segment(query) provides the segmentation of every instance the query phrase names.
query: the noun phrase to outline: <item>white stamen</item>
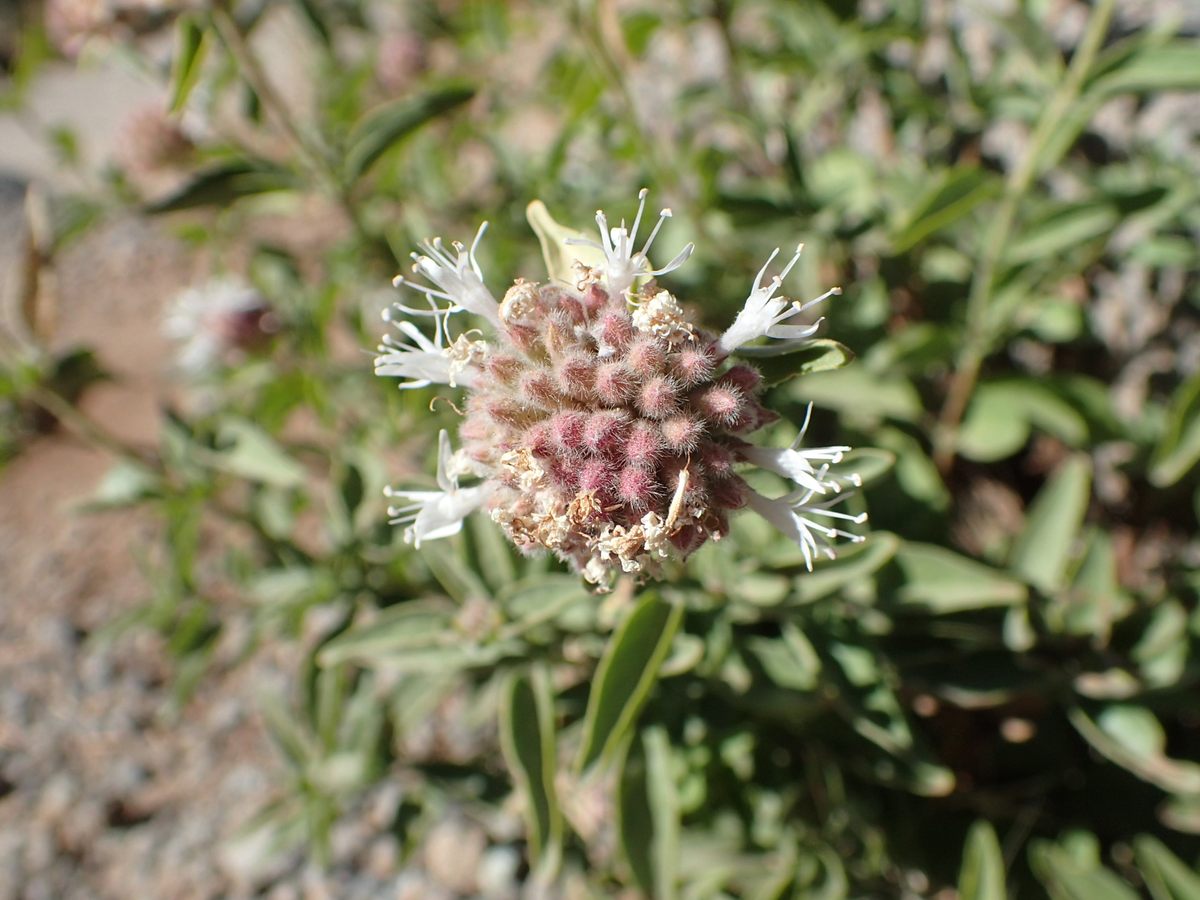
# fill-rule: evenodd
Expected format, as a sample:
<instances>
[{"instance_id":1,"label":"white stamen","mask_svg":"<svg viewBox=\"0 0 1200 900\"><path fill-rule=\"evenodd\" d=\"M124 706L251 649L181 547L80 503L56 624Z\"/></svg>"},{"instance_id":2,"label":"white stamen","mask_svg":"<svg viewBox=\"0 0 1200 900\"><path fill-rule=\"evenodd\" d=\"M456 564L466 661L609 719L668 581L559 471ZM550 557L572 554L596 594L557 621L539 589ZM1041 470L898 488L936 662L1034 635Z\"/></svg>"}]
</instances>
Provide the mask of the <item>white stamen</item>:
<instances>
[{"instance_id":1,"label":"white stamen","mask_svg":"<svg viewBox=\"0 0 1200 900\"><path fill-rule=\"evenodd\" d=\"M725 354L732 353L740 347L760 337L769 337L792 344L801 343L814 335L820 327L821 319L810 325L788 325L783 323L826 299L841 293L840 288L835 288L812 300L802 303L775 296L782 283L799 259L804 245L800 244L782 272L763 285L767 269L779 253L779 248L775 249L755 278L750 294L734 322L718 340L718 347Z\"/></svg>"}]
</instances>

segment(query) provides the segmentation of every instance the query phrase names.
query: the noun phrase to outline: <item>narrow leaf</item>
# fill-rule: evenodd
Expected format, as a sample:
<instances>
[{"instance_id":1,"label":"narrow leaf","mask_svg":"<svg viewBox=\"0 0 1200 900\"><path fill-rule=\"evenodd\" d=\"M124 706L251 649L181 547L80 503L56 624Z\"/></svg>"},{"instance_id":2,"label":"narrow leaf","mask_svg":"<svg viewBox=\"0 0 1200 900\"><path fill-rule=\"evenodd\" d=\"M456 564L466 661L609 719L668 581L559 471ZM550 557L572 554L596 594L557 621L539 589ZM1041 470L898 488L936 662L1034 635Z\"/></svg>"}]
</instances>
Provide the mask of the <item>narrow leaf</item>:
<instances>
[{"instance_id":1,"label":"narrow leaf","mask_svg":"<svg viewBox=\"0 0 1200 900\"><path fill-rule=\"evenodd\" d=\"M1167 487L1179 481L1200 461L1200 373L1176 390L1171 404L1166 432L1152 456L1149 474L1150 482L1159 487Z\"/></svg>"},{"instance_id":2,"label":"narrow leaf","mask_svg":"<svg viewBox=\"0 0 1200 900\"><path fill-rule=\"evenodd\" d=\"M680 849L680 837L679 804L671 762L669 738L663 728L657 726L646 731L643 742L646 760L648 797L654 829L653 850L655 897L661 900L669 900L677 896L677 889Z\"/></svg>"},{"instance_id":3,"label":"narrow leaf","mask_svg":"<svg viewBox=\"0 0 1200 900\"><path fill-rule=\"evenodd\" d=\"M500 714L500 737L503 754L523 799L532 859L544 874L551 874L557 867L561 849L562 821L555 794L556 745L554 729L553 698L548 677L543 669L537 667L532 674L520 673L509 678L502 695Z\"/></svg>"},{"instance_id":4,"label":"narrow leaf","mask_svg":"<svg viewBox=\"0 0 1200 900\"><path fill-rule=\"evenodd\" d=\"M940 179L917 203L892 239L892 253L903 253L926 238L956 222L980 204L999 192L999 182L995 177L977 165L956 167L943 173Z\"/></svg>"},{"instance_id":5,"label":"narrow leaf","mask_svg":"<svg viewBox=\"0 0 1200 900\"><path fill-rule=\"evenodd\" d=\"M405 98L388 103L367 114L354 128L349 138L345 164L345 175L348 183L352 184L362 177L387 150L426 123L464 104L474 96L475 88L460 84L451 84L414 98Z\"/></svg>"},{"instance_id":6,"label":"narrow leaf","mask_svg":"<svg viewBox=\"0 0 1200 900\"><path fill-rule=\"evenodd\" d=\"M1004 858L994 828L985 819L974 822L968 833L962 866L958 882L959 900L1007 900Z\"/></svg>"},{"instance_id":7,"label":"narrow leaf","mask_svg":"<svg viewBox=\"0 0 1200 900\"><path fill-rule=\"evenodd\" d=\"M267 192L295 189L298 185L296 177L287 169L263 160L238 159L219 163L198 172L186 183L165 197L152 201L145 206L146 212L153 214L170 212L205 206L224 206L244 197Z\"/></svg>"},{"instance_id":8,"label":"narrow leaf","mask_svg":"<svg viewBox=\"0 0 1200 900\"><path fill-rule=\"evenodd\" d=\"M1163 46L1147 47L1133 56L1123 65L1099 78L1089 89L1089 93L1111 96L1118 93L1178 90L1184 91L1200 89L1200 40L1177 40Z\"/></svg>"},{"instance_id":9,"label":"narrow leaf","mask_svg":"<svg viewBox=\"0 0 1200 900\"><path fill-rule=\"evenodd\" d=\"M671 765L669 738L660 727L647 730L643 741L631 748L624 758L618 789L617 821L619 841L634 878L646 895L657 898L676 898L680 856L679 800Z\"/></svg>"},{"instance_id":10,"label":"narrow leaf","mask_svg":"<svg viewBox=\"0 0 1200 900\"><path fill-rule=\"evenodd\" d=\"M600 758L611 759L634 722L658 677L659 669L669 650L683 611L679 604L667 602L651 592L638 604L612 638L597 669L585 714L583 741L576 767L580 772Z\"/></svg>"},{"instance_id":11,"label":"narrow leaf","mask_svg":"<svg viewBox=\"0 0 1200 900\"><path fill-rule=\"evenodd\" d=\"M1085 456L1073 456L1064 462L1043 487L1031 505L1024 528L1013 549L1010 565L1012 571L1043 592L1053 592L1063 587L1070 556L1088 507L1091 481L1090 464Z\"/></svg>"},{"instance_id":12,"label":"narrow leaf","mask_svg":"<svg viewBox=\"0 0 1200 900\"><path fill-rule=\"evenodd\" d=\"M179 21L177 32L177 49L172 62L170 111L175 114L182 110L198 80L210 43L207 29L202 26L191 16L183 16Z\"/></svg>"},{"instance_id":13,"label":"narrow leaf","mask_svg":"<svg viewBox=\"0 0 1200 900\"><path fill-rule=\"evenodd\" d=\"M1188 866L1176 856L1158 839L1149 835L1140 835L1134 842L1137 863L1154 900L1200 900L1200 873Z\"/></svg>"},{"instance_id":14,"label":"narrow leaf","mask_svg":"<svg viewBox=\"0 0 1200 900\"><path fill-rule=\"evenodd\" d=\"M855 355L850 349L836 341L828 339L817 339L804 342L798 346L776 345L740 349L738 355L753 359L767 386L774 386L803 375L839 369L853 361Z\"/></svg>"}]
</instances>

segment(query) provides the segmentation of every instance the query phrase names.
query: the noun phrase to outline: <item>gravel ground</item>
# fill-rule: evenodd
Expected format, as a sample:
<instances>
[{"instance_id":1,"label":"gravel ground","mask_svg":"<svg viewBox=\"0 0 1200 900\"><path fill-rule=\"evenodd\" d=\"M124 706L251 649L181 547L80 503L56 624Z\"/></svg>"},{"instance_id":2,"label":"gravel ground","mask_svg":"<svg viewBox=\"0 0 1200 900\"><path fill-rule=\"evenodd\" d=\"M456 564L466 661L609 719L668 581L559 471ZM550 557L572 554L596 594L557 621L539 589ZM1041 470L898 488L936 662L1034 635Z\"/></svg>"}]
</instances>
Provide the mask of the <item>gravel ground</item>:
<instances>
[{"instance_id":1,"label":"gravel ground","mask_svg":"<svg viewBox=\"0 0 1200 900\"><path fill-rule=\"evenodd\" d=\"M268 897L272 900L516 898L516 852L503 845L489 848L480 826L453 812L432 831L427 845L406 861L392 827L402 796L396 780L385 780L333 827L330 865L323 872L309 865L298 850L279 851L250 831L255 815L280 794L285 774L258 712L264 693L285 694L302 648L292 645L271 645L244 659L250 613L233 603L222 614L222 635L201 686L181 709L174 703L172 662L160 637L147 629L115 630L112 624L143 605L151 593L139 560L157 544L160 524L142 511L81 512L114 460L61 430L38 438L0 473L0 900L62 900ZM154 222L126 219L103 225L72 246L57 263L55 348L88 345L114 380L89 388L80 405L84 413L127 442L154 444L160 408L170 395L170 348L160 331L163 302L203 273L197 261ZM0 299L11 314L21 235L20 192L9 182L0 199Z\"/></svg>"}]
</instances>

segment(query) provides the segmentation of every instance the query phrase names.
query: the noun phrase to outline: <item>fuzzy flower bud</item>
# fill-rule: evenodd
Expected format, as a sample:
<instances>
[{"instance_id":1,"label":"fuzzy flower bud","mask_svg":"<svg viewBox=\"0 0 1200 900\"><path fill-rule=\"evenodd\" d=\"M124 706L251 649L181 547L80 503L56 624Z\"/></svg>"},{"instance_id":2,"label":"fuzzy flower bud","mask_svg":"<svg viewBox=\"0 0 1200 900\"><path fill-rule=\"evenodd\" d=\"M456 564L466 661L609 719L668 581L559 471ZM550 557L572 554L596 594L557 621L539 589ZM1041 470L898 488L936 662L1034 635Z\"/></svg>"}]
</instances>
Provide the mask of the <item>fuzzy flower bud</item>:
<instances>
[{"instance_id":1,"label":"fuzzy flower bud","mask_svg":"<svg viewBox=\"0 0 1200 900\"><path fill-rule=\"evenodd\" d=\"M624 404L632 397L637 385L634 375L627 365L622 362L606 362L598 365L595 378L595 392L601 403L607 406L616 407Z\"/></svg>"},{"instance_id":2,"label":"fuzzy flower bud","mask_svg":"<svg viewBox=\"0 0 1200 900\"><path fill-rule=\"evenodd\" d=\"M669 377L662 376L649 379L643 384L637 403L639 410L647 417L653 419L662 419L674 412L680 405L681 399L678 384Z\"/></svg>"},{"instance_id":3,"label":"fuzzy flower bud","mask_svg":"<svg viewBox=\"0 0 1200 900\"><path fill-rule=\"evenodd\" d=\"M626 361L629 367L639 378L646 379L660 373L664 368L666 360L666 354L665 349L659 341L648 337L640 337L631 344L626 355Z\"/></svg>"},{"instance_id":4,"label":"fuzzy flower bud","mask_svg":"<svg viewBox=\"0 0 1200 900\"><path fill-rule=\"evenodd\" d=\"M706 419L720 426L729 427L735 425L743 415L746 404L744 394L736 386L717 383L702 389L693 394L691 398L692 407Z\"/></svg>"},{"instance_id":5,"label":"fuzzy flower bud","mask_svg":"<svg viewBox=\"0 0 1200 900\"><path fill-rule=\"evenodd\" d=\"M597 365L595 359L581 353L574 353L563 358L558 364L555 369L559 390L565 395L577 400L587 400L594 394Z\"/></svg>"}]
</instances>

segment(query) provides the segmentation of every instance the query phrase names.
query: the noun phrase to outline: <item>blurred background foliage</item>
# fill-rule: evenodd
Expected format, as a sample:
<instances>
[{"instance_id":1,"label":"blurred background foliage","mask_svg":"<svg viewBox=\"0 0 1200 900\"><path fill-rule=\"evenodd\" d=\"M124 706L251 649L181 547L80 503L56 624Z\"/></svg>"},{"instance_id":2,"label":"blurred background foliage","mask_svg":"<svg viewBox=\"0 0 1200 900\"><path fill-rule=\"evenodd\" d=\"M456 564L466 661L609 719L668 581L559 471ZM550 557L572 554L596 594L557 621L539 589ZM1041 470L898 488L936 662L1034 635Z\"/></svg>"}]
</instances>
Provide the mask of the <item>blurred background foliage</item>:
<instances>
[{"instance_id":1,"label":"blurred background foliage","mask_svg":"<svg viewBox=\"0 0 1200 900\"><path fill-rule=\"evenodd\" d=\"M162 519L163 551L142 558L150 597L125 627L159 630L176 656L176 702L186 704L231 616L253 623L247 654L265 642L300 641L307 653L289 694L264 703L286 767L278 802L247 828L246 845L263 855L298 846L328 862L330 827L380 782L404 786L391 827L427 896L602 896L632 889L656 897L1200 898L1200 538L1200 202L1200 18L1190 4L1139 2L608 2L290 0L233 3L53 0L18 5L4 43L3 104L17 110L37 66L50 57L115 57L164 85L164 104L129 124L126 155L83 190L51 189L31 212L30 283L0 371L0 453L11 459L35 432L61 424L117 454L90 507L146 506ZM660 584L596 598L551 562L518 558L488 521L415 553L385 521L382 485L427 471L434 434L457 418L430 390L403 393L372 375L368 355L410 247L433 233L464 240L490 219L481 254L492 289L545 271L524 207L540 197L560 220L586 229L597 206L619 218L643 185L674 212L663 245L696 239L696 255L669 285L704 321L726 323L773 246L808 245L788 289L801 298L842 283L826 332L859 354L851 366L781 382L770 401L793 424L813 402L815 442L858 445L873 537L808 575L796 548L761 522L744 520ZM36 287L59 249L96 222L133 209L207 252L214 277L236 271L257 300L192 323L217 335L151 447L125 447L73 405L101 371L86 351L50 354ZM417 873L417 859L457 821L458 874ZM284 219L307 252L271 238L262 222ZM269 37L283 22L302 50L284 59ZM71 134L45 133L67 169L76 157Z\"/></svg>"}]
</instances>

